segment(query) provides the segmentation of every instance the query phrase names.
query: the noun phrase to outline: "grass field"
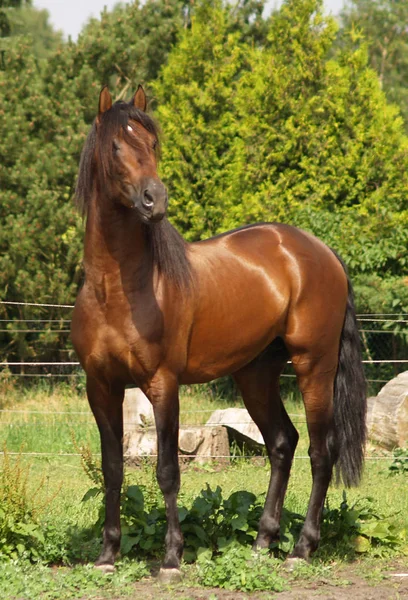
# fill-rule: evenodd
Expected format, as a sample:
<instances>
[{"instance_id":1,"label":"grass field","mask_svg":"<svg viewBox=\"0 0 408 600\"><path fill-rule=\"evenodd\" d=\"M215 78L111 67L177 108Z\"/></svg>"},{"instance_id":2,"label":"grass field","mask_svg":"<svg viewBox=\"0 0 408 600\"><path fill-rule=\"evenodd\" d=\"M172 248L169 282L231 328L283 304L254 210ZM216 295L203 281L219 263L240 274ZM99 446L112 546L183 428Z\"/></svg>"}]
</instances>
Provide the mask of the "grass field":
<instances>
[{"instance_id":1,"label":"grass field","mask_svg":"<svg viewBox=\"0 0 408 600\"><path fill-rule=\"evenodd\" d=\"M90 536L84 544L83 532L88 530L97 518L100 505L100 497L85 503L80 502L87 490L93 486L82 468L78 447L86 445L97 457L99 453L99 436L85 397L67 385L55 389L43 386L32 390L7 389L0 398L0 443L7 448L10 463L17 461L28 472L27 489L36 506L41 506L38 517L47 535L46 561L40 559L35 566L26 561L23 555L0 568L0 585L3 589L2 598L55 598L110 597L114 588L115 598L128 597L131 583L144 576L154 563L123 560L116 578L104 583L92 571L78 563L95 560L98 552L100 537ZM322 576L321 568L333 569L333 563L343 565L359 557L359 561L390 560L403 556L407 549L406 532L408 528L408 500L406 475L391 477L388 470L393 458L369 446L363 480L359 488L347 491L348 506L369 506L372 513L385 518L378 522L399 534L399 544L374 544L362 554L355 554L347 540L347 535L331 542L329 524L319 550L304 577ZM214 490L220 485L224 499L239 490L247 490L258 496L266 491L269 478L269 467L262 462L236 456L229 466L220 468L216 463L199 467L192 464L182 468L182 483L179 504L190 508L193 501L207 484ZM310 466L307 457L308 442L302 405L290 393L286 405L300 433L300 440L293 466L284 508L293 513L305 514L311 485ZM201 388L190 388L183 391L181 399L181 421L187 424L205 422L213 409L227 406L226 402ZM146 494L161 501L152 465L146 463L137 469L127 470L127 485L142 485ZM332 487L329 491L327 505L336 527L344 527L346 534L351 512L335 517L343 500L343 490ZM74 569L58 570L58 576L43 565L50 564L78 564ZM198 584L193 565L184 567L193 584ZM233 402L240 407L240 399Z\"/></svg>"}]
</instances>

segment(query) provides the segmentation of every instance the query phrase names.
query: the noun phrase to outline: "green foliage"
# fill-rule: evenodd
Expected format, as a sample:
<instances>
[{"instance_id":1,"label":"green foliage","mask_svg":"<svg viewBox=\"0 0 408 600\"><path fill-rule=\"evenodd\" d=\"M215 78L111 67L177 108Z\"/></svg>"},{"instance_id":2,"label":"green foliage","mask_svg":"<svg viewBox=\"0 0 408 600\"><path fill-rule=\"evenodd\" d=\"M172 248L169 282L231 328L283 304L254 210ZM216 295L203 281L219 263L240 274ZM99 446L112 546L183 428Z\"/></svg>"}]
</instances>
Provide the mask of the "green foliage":
<instances>
[{"instance_id":1,"label":"green foliage","mask_svg":"<svg viewBox=\"0 0 408 600\"><path fill-rule=\"evenodd\" d=\"M392 463L389 467L389 475L395 476L396 475L404 475L408 474L408 448L396 448L393 452L394 459Z\"/></svg>"},{"instance_id":2,"label":"green foliage","mask_svg":"<svg viewBox=\"0 0 408 600\"><path fill-rule=\"evenodd\" d=\"M47 10L43 9L39 9L26 2L14 10L9 12L10 31L9 35L13 37L20 36L28 37L31 51L37 59L42 59L46 58L62 44L63 38L61 31L55 31L49 21L49 14Z\"/></svg>"},{"instance_id":3,"label":"green foliage","mask_svg":"<svg viewBox=\"0 0 408 600\"><path fill-rule=\"evenodd\" d=\"M0 582L3 600L19 598L24 599L45 598L49 600L71 600L78 597L95 598L130 597L134 590L134 583L149 574L144 562L124 561L119 562L115 571L109 578L91 565L77 565L73 568L60 567L52 569L42 565L33 566L27 562L22 561L2 565L0 572Z\"/></svg>"},{"instance_id":4,"label":"green foliage","mask_svg":"<svg viewBox=\"0 0 408 600\"><path fill-rule=\"evenodd\" d=\"M323 514L322 541L327 540L330 544L337 543L359 554L370 553L376 556L380 556L406 543L406 532L400 530L393 524L392 519L379 514L374 507L371 497L359 500L350 506L347 500L346 493L343 491L343 500L339 508L331 509L326 507Z\"/></svg>"},{"instance_id":5,"label":"green foliage","mask_svg":"<svg viewBox=\"0 0 408 600\"><path fill-rule=\"evenodd\" d=\"M401 109L407 127L408 124L408 93L407 89L408 77L408 32L406 26L408 15L408 7L406 2L391 0L350 0L343 9L341 13L342 30L339 43L344 43L344 38L350 37L355 43L363 37L367 40L370 64L377 73L381 84L389 100L397 104Z\"/></svg>"},{"instance_id":6,"label":"green foliage","mask_svg":"<svg viewBox=\"0 0 408 600\"><path fill-rule=\"evenodd\" d=\"M4 445L3 456L0 473L0 560L6 558L12 559L23 558L34 560L39 558L39 548L45 542L39 518L44 507L39 505L36 497L37 489L34 493L28 488L29 467L23 464L23 459L20 453L13 461Z\"/></svg>"},{"instance_id":7,"label":"green foliage","mask_svg":"<svg viewBox=\"0 0 408 600\"><path fill-rule=\"evenodd\" d=\"M18 9L25 5L30 4L30 0L26 1L27 0L1 0L0 5L0 38L8 37L11 33L11 28L10 19L16 11Z\"/></svg>"},{"instance_id":8,"label":"green foliage","mask_svg":"<svg viewBox=\"0 0 408 600\"><path fill-rule=\"evenodd\" d=\"M80 278L80 259L82 248L81 222L70 203L80 150L85 134L84 122L78 119L78 100L62 105L45 84L42 71L31 54L29 43L15 39L5 56L6 69L0 73L1 112L4 116L0 121L0 178L2 182L0 209L0 286L2 298L28 302L66 303L74 298ZM57 319L52 332L50 328L39 334L26 333L27 323L13 323L9 334L1 333L2 357L6 351L9 361L13 355L23 360L34 357L38 351L46 358L46 348L51 346L51 351L66 344L65 337L57 331L66 328L59 309L48 310L46 318ZM1 318L28 318L21 308L1 306ZM34 346L33 340L41 342L39 348Z\"/></svg>"},{"instance_id":9,"label":"green foliage","mask_svg":"<svg viewBox=\"0 0 408 600\"><path fill-rule=\"evenodd\" d=\"M197 561L197 572L199 581L203 586L218 587L233 590L240 590L245 592L260 591L272 591L279 592L286 589L285 578L277 572L279 565L278 561L271 559L267 550L253 552L249 546L243 547L237 543L233 543L214 559L206 549L199 554Z\"/></svg>"},{"instance_id":10,"label":"green foliage","mask_svg":"<svg viewBox=\"0 0 408 600\"><path fill-rule=\"evenodd\" d=\"M228 150L236 134L236 125L231 107L241 72L248 67L247 60L250 49L245 42L240 42L240 32L232 33L231 15L232 9L225 8L219 0L215 3L203 2L199 4L193 17L191 30L186 30L179 43L170 55L168 64L162 71L160 80L153 86L159 102L157 117L164 131L163 156L161 171L164 180L168 183L171 200L169 215L188 240L193 240L207 237L221 230L227 205L219 199L229 167Z\"/></svg>"},{"instance_id":11,"label":"green foliage","mask_svg":"<svg viewBox=\"0 0 408 600\"><path fill-rule=\"evenodd\" d=\"M72 47L71 52L75 57L75 66L86 64L93 72L95 81L100 85L107 84L117 93L130 94L139 83L148 83L156 78L160 68L166 61L169 50L176 43L179 32L188 25L188 0L148 0L144 3L137 1L127 5L117 4L111 12L104 10L100 20L92 19L80 35L76 48Z\"/></svg>"},{"instance_id":12,"label":"green foliage","mask_svg":"<svg viewBox=\"0 0 408 600\"><path fill-rule=\"evenodd\" d=\"M184 539L184 561L193 563L205 548L212 556L235 544L246 546L254 541L264 502L264 495L257 497L252 493L244 491L235 492L224 500L219 486L213 491L208 484L194 500L189 509L184 506L179 507L179 517ZM137 556L159 556L162 552L166 527L166 517L162 497L156 485L142 486L125 484L122 495L121 514L122 529L121 552L123 556L136 551ZM296 535L299 531L303 518L299 515L284 510L282 522L282 533L280 542L273 544L274 548L286 553L293 549ZM84 503L103 493L102 487L92 487L83 498ZM93 533L100 533L104 520L104 506L101 505L98 518L93 529ZM148 497L149 503L144 502Z\"/></svg>"},{"instance_id":13,"label":"green foliage","mask_svg":"<svg viewBox=\"0 0 408 600\"><path fill-rule=\"evenodd\" d=\"M245 561L250 556L249 549L256 537L259 520L262 513L265 495L256 496L248 491L237 491L224 500L219 486L213 491L208 484L193 501L190 508L183 506L179 507L179 518L184 538L184 561L195 562L203 569L200 576L206 585L218 585L222 587L229 581L234 581L231 577L215 582L228 562ZM370 553L374 555L382 555L397 549L406 543L406 532L399 530L391 520L377 513L370 498L362 499L349 506L345 492L339 508L325 508L323 515L321 553L332 552L335 544L346 554L355 553ZM162 555L166 524L165 511L162 499L157 493L151 494L152 487L125 486L122 497L121 521L122 525L121 553L147 557ZM293 550L304 520L301 515L282 509L280 540L271 544L271 549L281 556L285 556ZM102 505L98 519L93 529L93 534L100 534L104 518L104 510ZM92 488L85 494L83 501L89 500L102 492L101 488ZM256 585L249 578L241 581L244 590L267 588L244 587ZM267 585L261 576L259 585ZM145 498L149 498L149 505L145 506ZM262 552L259 560L263 561Z\"/></svg>"}]
</instances>

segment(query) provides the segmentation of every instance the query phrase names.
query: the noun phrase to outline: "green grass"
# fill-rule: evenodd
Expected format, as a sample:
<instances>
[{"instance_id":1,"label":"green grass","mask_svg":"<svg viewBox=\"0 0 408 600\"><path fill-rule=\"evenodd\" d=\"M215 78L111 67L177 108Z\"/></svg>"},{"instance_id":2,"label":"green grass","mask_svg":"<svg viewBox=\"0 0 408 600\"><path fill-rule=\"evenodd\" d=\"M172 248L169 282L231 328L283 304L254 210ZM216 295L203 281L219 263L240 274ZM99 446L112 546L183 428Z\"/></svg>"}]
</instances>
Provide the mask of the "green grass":
<instances>
[{"instance_id":1,"label":"green grass","mask_svg":"<svg viewBox=\"0 0 408 600\"><path fill-rule=\"evenodd\" d=\"M88 598L109 599L114 596L124 598L131 596L134 590L134 583L149 573L145 563L134 561L123 561L120 568L109 579L90 565L77 565L73 568L59 567L50 569L42 565L34 566L26 562L3 564L0 579L3 599L37 600L40 598L46 600L67 600L75 598Z\"/></svg>"},{"instance_id":2,"label":"green grass","mask_svg":"<svg viewBox=\"0 0 408 600\"><path fill-rule=\"evenodd\" d=\"M85 493L92 485L84 473L72 435L79 445L86 444L99 455L99 436L85 397L77 394L73 388L61 385L58 389L8 390L7 397L0 397L0 408L24 411L47 411L47 414L31 412L2 412L0 420L0 443L7 446L8 452L42 452L51 454L44 456L24 455L24 461L29 467L29 489L34 492L42 481L41 489L36 492L38 501L49 501L43 519L43 526L50 532L48 554L55 557L55 562L75 563L95 560L100 546L100 536L84 544L83 532L90 528L97 518L100 502L98 498L85 503L80 502ZM46 598L109 597L111 583L102 583L94 573L79 565L73 570L50 570L40 565L34 566L18 561L0 570L0 584L3 598ZM208 483L214 490L219 484L225 498L235 491L246 490L258 495L266 492L269 479L269 465L254 464L251 460L235 459L229 467L220 469L217 464L183 466L179 505L190 506L192 501ZM392 456L387 460L367 460L361 487L347 491L348 504L352 505L362 499L370 498L374 509L388 518L401 532L408 531L408 497L406 476L389 477L388 467L392 460ZM293 466L285 502L285 509L305 515L311 487L310 465L307 456L308 439L302 405L291 396L285 405L289 413L297 416L292 418L301 435ZM188 388L183 390L181 401L181 419L188 424L205 422L213 410L232 405L201 388ZM323 543L317 553L311 566L329 566L334 560L344 564L356 557L340 544ZM152 465L147 463L138 469L127 470L127 482L144 486L152 496L160 496ZM118 579L114 579L115 597L126 597L129 591L127 576L135 569L135 580L146 572L145 564L123 562ZM339 507L342 500L342 489L330 488L327 500L329 508ZM194 569L189 567L186 571L194 582ZM395 556L391 551L385 550L381 556ZM82 596L74 594L73 589L81 590ZM235 399L233 404L241 406L240 399ZM38 590L48 590L46 595L41 595ZM59 590L63 588L67 590L63 596ZM373 560L374 552L366 560ZM408 550L402 546L399 553Z\"/></svg>"}]
</instances>

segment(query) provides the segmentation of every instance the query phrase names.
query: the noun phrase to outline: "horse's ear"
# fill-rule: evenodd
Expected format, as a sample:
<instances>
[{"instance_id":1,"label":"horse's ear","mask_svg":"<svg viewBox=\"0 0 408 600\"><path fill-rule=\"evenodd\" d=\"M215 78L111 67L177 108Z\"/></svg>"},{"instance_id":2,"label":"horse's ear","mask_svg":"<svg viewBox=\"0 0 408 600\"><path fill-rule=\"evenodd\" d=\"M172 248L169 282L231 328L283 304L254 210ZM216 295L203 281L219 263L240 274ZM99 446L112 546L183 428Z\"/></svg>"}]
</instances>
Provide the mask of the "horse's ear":
<instances>
[{"instance_id":1,"label":"horse's ear","mask_svg":"<svg viewBox=\"0 0 408 600\"><path fill-rule=\"evenodd\" d=\"M112 98L107 85L105 85L102 89L100 93L99 102L99 115L101 115L112 107Z\"/></svg>"},{"instance_id":2,"label":"horse's ear","mask_svg":"<svg viewBox=\"0 0 408 600\"><path fill-rule=\"evenodd\" d=\"M146 111L147 103L146 95L142 86L140 84L132 100L133 105L138 109L144 112Z\"/></svg>"}]
</instances>

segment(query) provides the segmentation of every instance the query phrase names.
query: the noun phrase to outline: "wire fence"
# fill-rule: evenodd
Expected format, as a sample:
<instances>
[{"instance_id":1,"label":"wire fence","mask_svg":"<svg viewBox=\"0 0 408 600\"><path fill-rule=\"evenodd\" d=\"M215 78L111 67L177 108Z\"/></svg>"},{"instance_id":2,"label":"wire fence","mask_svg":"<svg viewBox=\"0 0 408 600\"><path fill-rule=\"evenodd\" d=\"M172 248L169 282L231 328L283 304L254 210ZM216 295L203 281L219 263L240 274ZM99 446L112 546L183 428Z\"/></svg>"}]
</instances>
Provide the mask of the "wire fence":
<instances>
[{"instance_id":1,"label":"wire fence","mask_svg":"<svg viewBox=\"0 0 408 600\"><path fill-rule=\"evenodd\" d=\"M22 380L52 378L56 380L82 378L83 374L72 347L69 334L70 316L73 305L68 304L22 302L0 300L0 378L5 375ZM366 377L370 385L370 393L376 394L380 387L399 373L406 370L408 351L408 313L373 313L358 315ZM289 378L294 378L294 373L289 367L284 375ZM8 315L10 308L13 312L12 316Z\"/></svg>"},{"instance_id":2,"label":"wire fence","mask_svg":"<svg viewBox=\"0 0 408 600\"><path fill-rule=\"evenodd\" d=\"M69 311L74 307L69 304L28 303L7 301L0 301L0 374L0 383L6 379L25 381L47 380L53 382L70 381L76 382L84 380L84 374L76 358L69 339L70 325ZM382 386L399 373L407 369L408 343L408 314L401 313L358 314L359 327L363 352L363 360L367 379L370 385L370 393L375 395ZM73 416L81 419L83 425L96 427L91 413L83 411L41 411L10 409L1 409L0 414L0 426L5 427L13 424L3 418L7 416L30 415L49 417L66 417L68 427ZM25 455L35 457L60 457L81 456L76 452L21 452ZM284 376L290 387L295 376L289 363ZM290 414L294 423L305 424L304 414ZM393 460L393 456L367 456L368 460ZM7 307L18 308L18 316L7 317ZM26 424L41 429L41 425L37 420ZM208 413L213 409L202 411L184 411L184 414L201 412ZM297 456L296 459L309 460L309 456ZM22 360L19 354L20 350L27 351ZM238 458L249 458L249 455L241 454ZM200 426L207 426L204 420ZM185 423L184 426L198 425Z\"/></svg>"}]
</instances>

